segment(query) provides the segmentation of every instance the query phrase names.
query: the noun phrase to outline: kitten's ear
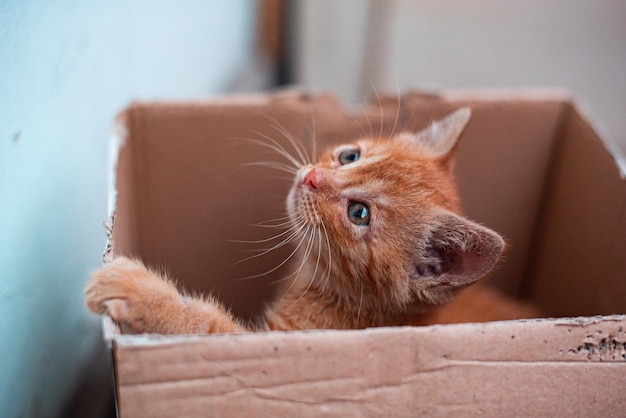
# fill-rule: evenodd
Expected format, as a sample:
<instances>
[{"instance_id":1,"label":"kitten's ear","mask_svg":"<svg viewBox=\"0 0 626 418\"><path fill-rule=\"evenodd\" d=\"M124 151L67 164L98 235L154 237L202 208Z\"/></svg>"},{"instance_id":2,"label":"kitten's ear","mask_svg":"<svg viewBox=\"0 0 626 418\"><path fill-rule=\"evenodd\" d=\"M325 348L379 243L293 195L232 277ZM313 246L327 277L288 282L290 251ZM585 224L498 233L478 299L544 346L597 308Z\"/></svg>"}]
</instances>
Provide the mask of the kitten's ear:
<instances>
[{"instance_id":1,"label":"kitten's ear","mask_svg":"<svg viewBox=\"0 0 626 418\"><path fill-rule=\"evenodd\" d=\"M432 157L448 159L452 153L471 116L471 110L467 107L463 107L450 114L441 120L433 122L425 129L410 136L413 142L420 145L430 153Z\"/></svg>"},{"instance_id":2,"label":"kitten's ear","mask_svg":"<svg viewBox=\"0 0 626 418\"><path fill-rule=\"evenodd\" d=\"M505 247L505 242L499 234L487 228L451 212L441 211L433 220L425 242L416 255L411 279L422 280L427 286L453 288L464 287L481 279L494 268Z\"/></svg>"}]
</instances>

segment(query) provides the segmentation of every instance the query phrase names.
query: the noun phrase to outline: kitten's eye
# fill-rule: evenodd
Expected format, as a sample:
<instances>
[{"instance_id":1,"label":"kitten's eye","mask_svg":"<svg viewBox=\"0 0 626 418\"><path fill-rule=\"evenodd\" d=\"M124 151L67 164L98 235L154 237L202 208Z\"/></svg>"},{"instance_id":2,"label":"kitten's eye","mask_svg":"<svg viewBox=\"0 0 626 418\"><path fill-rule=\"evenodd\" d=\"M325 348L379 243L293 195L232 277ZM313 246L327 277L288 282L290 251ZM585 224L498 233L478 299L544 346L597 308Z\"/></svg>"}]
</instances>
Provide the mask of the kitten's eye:
<instances>
[{"instance_id":1,"label":"kitten's eye","mask_svg":"<svg viewBox=\"0 0 626 418\"><path fill-rule=\"evenodd\" d=\"M348 217L353 224L360 226L368 226L370 222L370 212L369 208L366 204L359 202L350 202L348 206Z\"/></svg>"},{"instance_id":2,"label":"kitten's eye","mask_svg":"<svg viewBox=\"0 0 626 418\"><path fill-rule=\"evenodd\" d=\"M349 164L355 162L359 159L360 155L360 150L355 148L353 149L349 149L341 152L338 157L340 164L343 165Z\"/></svg>"}]
</instances>

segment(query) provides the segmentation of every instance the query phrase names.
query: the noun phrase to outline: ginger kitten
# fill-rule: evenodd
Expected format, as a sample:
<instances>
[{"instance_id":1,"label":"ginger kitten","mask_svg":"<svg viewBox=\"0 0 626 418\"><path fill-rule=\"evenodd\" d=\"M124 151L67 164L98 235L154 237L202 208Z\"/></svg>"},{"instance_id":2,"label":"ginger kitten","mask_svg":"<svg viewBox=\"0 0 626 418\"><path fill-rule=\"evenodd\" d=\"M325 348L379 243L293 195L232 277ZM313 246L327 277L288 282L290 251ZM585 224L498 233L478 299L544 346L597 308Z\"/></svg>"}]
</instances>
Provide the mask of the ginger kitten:
<instances>
[{"instance_id":1,"label":"ginger kitten","mask_svg":"<svg viewBox=\"0 0 626 418\"><path fill-rule=\"evenodd\" d=\"M497 320L536 316L532 308L515 303L482 286L471 286L491 271L501 256L505 243L497 233L463 217L452 173L454 148L470 117L470 110L464 107L416 134L403 133L387 139L364 138L326 151L316 163L297 166L294 182L286 202L293 234L307 244L299 246L294 264L296 272L279 297L265 311L255 324L248 324L236 319L213 297L192 297L181 294L167 276L148 269L139 261L120 257L93 273L86 292L88 306L94 312L107 313L128 331L138 333L184 334L307 329L353 329L369 327Z\"/></svg>"}]
</instances>

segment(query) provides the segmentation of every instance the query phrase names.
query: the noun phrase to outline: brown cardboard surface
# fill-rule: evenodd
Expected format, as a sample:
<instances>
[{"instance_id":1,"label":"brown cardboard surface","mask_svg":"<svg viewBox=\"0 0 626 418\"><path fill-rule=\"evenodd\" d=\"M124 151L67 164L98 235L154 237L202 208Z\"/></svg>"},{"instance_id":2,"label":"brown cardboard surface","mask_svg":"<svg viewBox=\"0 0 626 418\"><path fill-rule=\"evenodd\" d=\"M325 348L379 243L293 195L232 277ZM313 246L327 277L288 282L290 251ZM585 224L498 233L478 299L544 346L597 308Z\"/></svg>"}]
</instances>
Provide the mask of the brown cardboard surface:
<instances>
[{"instance_id":1,"label":"brown cardboard surface","mask_svg":"<svg viewBox=\"0 0 626 418\"><path fill-rule=\"evenodd\" d=\"M149 264L165 267L188 289L211 291L241 315L252 316L272 294L271 282L285 275L282 271L249 280L238 279L271 270L288 255L286 247L253 261L239 263L252 247L234 241L266 239L268 231L248 225L284 216L283 201L291 181L263 167L245 167L246 162L278 160L273 154L248 141L270 137L289 148L289 135L302 139L309 148L314 135L319 148L365 135L422 129L429 121L465 104L474 112L458 150L456 171L467 215L505 235L509 244L506 257L489 281L509 293L527 296L549 315L626 314L626 256L626 184L607 148L571 99L559 92L449 92L437 95L412 94L375 100L371 106L350 113L330 95L313 96L289 92L271 95L231 98L202 103L135 103L122 115L129 133L120 149L117 171L117 197L112 252L138 256ZM574 416L621 416L625 406L626 358L625 316L578 319L565 319L354 331L323 331L191 337L126 336L109 327L107 332L114 351L121 416L264 416L414 416L421 413L440 416Z\"/></svg>"},{"instance_id":2,"label":"brown cardboard surface","mask_svg":"<svg viewBox=\"0 0 626 418\"><path fill-rule=\"evenodd\" d=\"M623 389L626 379L624 360L626 356L626 316L587 322L553 320L408 328L390 328L361 331L329 331L176 338L122 338L118 340L116 357L119 376L121 416L414 416L421 414L444 416L621 416L626 405Z\"/></svg>"},{"instance_id":3,"label":"brown cardboard surface","mask_svg":"<svg viewBox=\"0 0 626 418\"><path fill-rule=\"evenodd\" d=\"M589 122L585 120L575 106L570 105L560 141L558 155L553 164L549 186L546 190L545 205L535 267L529 271L533 295L543 306L549 307L550 314L558 316L622 313L626 311L626 185L612 156L598 139Z\"/></svg>"}]
</instances>

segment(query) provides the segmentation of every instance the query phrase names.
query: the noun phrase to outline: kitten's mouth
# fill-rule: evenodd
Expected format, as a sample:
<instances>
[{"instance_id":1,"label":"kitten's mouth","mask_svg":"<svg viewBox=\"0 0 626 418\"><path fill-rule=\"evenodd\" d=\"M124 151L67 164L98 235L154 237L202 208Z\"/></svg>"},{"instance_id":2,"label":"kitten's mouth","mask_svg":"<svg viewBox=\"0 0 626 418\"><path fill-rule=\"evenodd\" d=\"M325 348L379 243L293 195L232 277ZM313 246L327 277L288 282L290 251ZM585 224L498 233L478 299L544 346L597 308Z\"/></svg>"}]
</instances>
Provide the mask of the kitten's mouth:
<instances>
[{"instance_id":1,"label":"kitten's mouth","mask_svg":"<svg viewBox=\"0 0 626 418\"><path fill-rule=\"evenodd\" d=\"M318 225L321 223L321 219L319 215L318 204L314 196L310 193L305 192L300 194L297 204L298 213L302 214L305 218L309 224Z\"/></svg>"},{"instance_id":2,"label":"kitten's mouth","mask_svg":"<svg viewBox=\"0 0 626 418\"><path fill-rule=\"evenodd\" d=\"M316 197L317 187L314 168L300 173L289 195L288 202L289 213L296 218L304 218L310 224L315 225L319 225L321 221L318 204Z\"/></svg>"}]
</instances>

